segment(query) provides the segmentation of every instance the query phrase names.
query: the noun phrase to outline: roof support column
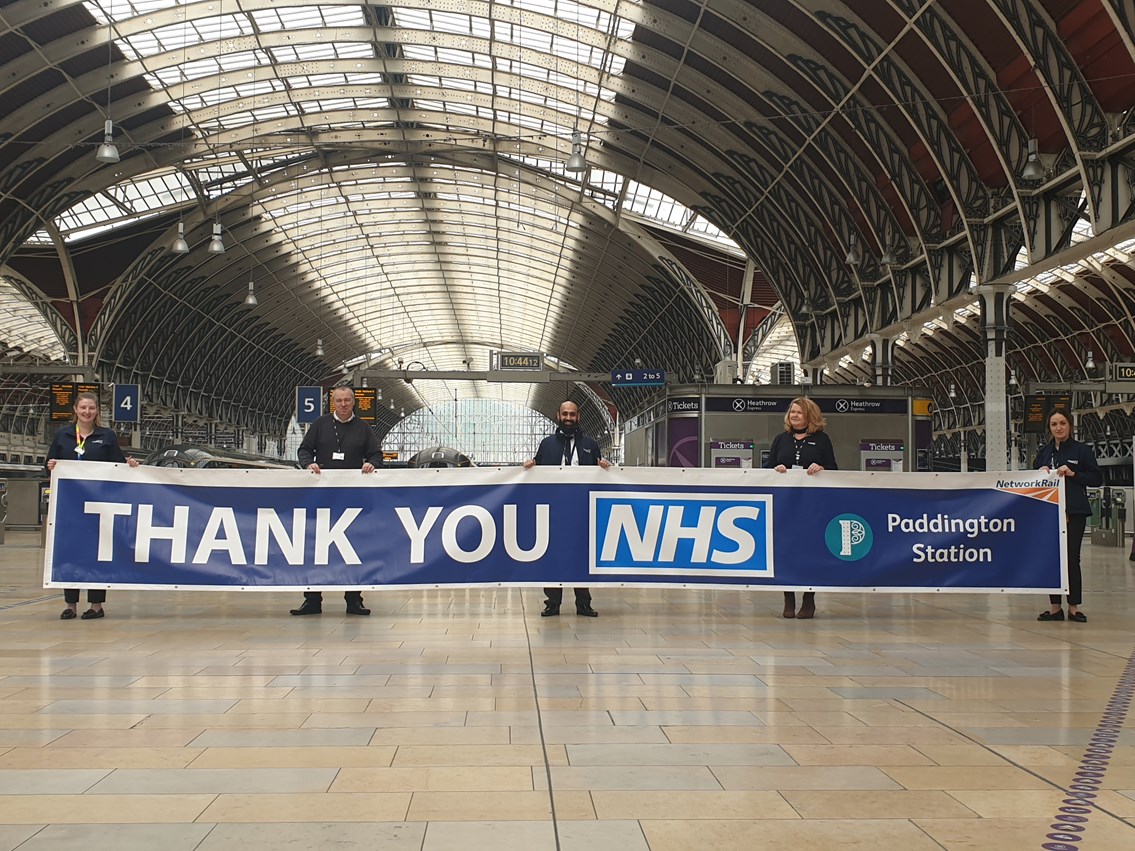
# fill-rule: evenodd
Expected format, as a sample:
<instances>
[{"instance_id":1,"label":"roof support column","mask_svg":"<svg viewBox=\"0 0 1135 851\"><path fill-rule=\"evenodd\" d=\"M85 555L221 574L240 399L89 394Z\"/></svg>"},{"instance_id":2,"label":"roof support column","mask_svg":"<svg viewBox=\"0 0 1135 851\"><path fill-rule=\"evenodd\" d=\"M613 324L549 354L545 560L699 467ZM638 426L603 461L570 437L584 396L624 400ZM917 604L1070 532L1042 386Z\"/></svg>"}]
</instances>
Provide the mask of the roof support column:
<instances>
[{"instance_id":1,"label":"roof support column","mask_svg":"<svg viewBox=\"0 0 1135 851\"><path fill-rule=\"evenodd\" d=\"M890 338L877 334L871 334L869 340L872 348L873 376L873 381L876 386L892 386L892 368L893 342Z\"/></svg>"},{"instance_id":2,"label":"roof support column","mask_svg":"<svg viewBox=\"0 0 1135 851\"><path fill-rule=\"evenodd\" d=\"M991 471L1007 470L1008 450L1009 414L1006 378L1006 353L1009 324L1009 310L1014 289L1011 285L980 285L974 289L980 303L982 324L986 347L985 374L985 407L986 470Z\"/></svg>"}]
</instances>

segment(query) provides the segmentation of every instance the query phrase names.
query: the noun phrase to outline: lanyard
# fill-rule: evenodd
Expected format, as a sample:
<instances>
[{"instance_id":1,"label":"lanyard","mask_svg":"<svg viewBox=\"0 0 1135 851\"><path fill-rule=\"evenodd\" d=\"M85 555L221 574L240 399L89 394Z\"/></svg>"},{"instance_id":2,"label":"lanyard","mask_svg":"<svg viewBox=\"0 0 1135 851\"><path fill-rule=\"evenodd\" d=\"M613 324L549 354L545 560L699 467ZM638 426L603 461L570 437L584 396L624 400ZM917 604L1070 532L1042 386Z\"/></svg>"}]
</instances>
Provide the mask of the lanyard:
<instances>
[{"instance_id":1,"label":"lanyard","mask_svg":"<svg viewBox=\"0 0 1135 851\"><path fill-rule=\"evenodd\" d=\"M80 461L85 452L85 442L91 436L82 437L77 426L76 427L75 435L76 439L75 453L79 457Z\"/></svg>"},{"instance_id":2,"label":"lanyard","mask_svg":"<svg viewBox=\"0 0 1135 851\"><path fill-rule=\"evenodd\" d=\"M565 466L571 466L573 461L573 441L571 437L569 437L565 440L564 447L564 451L563 462Z\"/></svg>"},{"instance_id":3,"label":"lanyard","mask_svg":"<svg viewBox=\"0 0 1135 851\"><path fill-rule=\"evenodd\" d=\"M795 457L794 464L800 467L802 449L806 438L798 439L794 438L794 445Z\"/></svg>"}]
</instances>

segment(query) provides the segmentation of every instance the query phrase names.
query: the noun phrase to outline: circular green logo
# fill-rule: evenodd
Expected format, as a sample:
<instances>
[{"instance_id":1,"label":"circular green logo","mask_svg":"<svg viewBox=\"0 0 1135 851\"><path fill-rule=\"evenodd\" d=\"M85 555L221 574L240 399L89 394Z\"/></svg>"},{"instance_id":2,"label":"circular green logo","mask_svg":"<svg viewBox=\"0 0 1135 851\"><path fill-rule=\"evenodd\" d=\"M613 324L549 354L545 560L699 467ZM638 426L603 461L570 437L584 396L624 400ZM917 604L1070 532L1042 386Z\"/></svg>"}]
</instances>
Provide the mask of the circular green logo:
<instances>
[{"instance_id":1,"label":"circular green logo","mask_svg":"<svg viewBox=\"0 0 1135 851\"><path fill-rule=\"evenodd\" d=\"M830 521L825 531L825 543L831 554L844 561L856 561L862 559L872 550L873 536L871 528L865 519L858 515L849 513L839 515Z\"/></svg>"}]
</instances>

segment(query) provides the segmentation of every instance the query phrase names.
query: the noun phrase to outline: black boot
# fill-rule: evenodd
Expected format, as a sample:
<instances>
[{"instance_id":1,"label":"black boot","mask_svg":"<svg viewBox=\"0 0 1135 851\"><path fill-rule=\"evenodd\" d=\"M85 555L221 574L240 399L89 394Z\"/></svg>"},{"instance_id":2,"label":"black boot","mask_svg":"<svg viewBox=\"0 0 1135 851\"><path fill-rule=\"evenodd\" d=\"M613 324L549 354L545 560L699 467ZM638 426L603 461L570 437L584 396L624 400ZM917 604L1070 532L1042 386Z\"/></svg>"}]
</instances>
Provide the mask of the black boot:
<instances>
[{"instance_id":1,"label":"black boot","mask_svg":"<svg viewBox=\"0 0 1135 851\"><path fill-rule=\"evenodd\" d=\"M796 616L799 619L809 619L814 617L815 613L815 592L804 592L800 609Z\"/></svg>"},{"instance_id":2,"label":"black boot","mask_svg":"<svg viewBox=\"0 0 1135 851\"><path fill-rule=\"evenodd\" d=\"M796 617L795 610L795 592L784 592L784 600L783 617L787 619L791 619Z\"/></svg>"}]
</instances>

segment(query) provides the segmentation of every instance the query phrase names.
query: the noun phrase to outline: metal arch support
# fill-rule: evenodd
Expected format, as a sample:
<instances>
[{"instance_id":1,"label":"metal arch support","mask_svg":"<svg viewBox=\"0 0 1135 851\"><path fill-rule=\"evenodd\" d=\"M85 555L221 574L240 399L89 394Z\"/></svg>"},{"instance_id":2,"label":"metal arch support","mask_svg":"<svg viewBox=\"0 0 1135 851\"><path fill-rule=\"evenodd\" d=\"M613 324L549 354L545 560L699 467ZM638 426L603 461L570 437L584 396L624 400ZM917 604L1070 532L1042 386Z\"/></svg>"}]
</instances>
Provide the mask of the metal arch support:
<instances>
[{"instance_id":1,"label":"metal arch support","mask_svg":"<svg viewBox=\"0 0 1135 851\"><path fill-rule=\"evenodd\" d=\"M1022 48L1032 58L1035 71L1045 82L1044 89L1059 116L1071 146L1073 156L1089 201L1088 212L1097 232L1115 226L1116 206L1105 205L1105 197L1109 192L1107 167L1095 156L1106 148L1111 139L1107 118L1077 63L1068 52L1054 25L1038 4L1024 0L994 0L993 5Z\"/></svg>"},{"instance_id":2,"label":"metal arch support","mask_svg":"<svg viewBox=\"0 0 1135 851\"><path fill-rule=\"evenodd\" d=\"M830 222L832 227L841 234L858 234L859 230L852 216L847 212L845 200L837 195L826 180L822 179L815 169L804 165L804 159L796 157L787 171L802 188L802 196L812 201L815 209ZM817 255L815 265L829 270L830 288L836 301L845 300L861 293L827 235L812 215L797 217L804 242ZM729 152L731 160L735 166L748 173L755 173L760 185L769 187L765 198L774 198L783 215L788 215L804 206L793 202L785 185L756 161L741 153ZM788 144L783 137L757 125L747 125L750 131L765 137L768 144ZM862 271L868 279L879 276L877 262L869 253L865 253ZM792 159L792 152L786 146L780 153L786 161ZM876 222L873 227L885 229L885 224ZM897 230L897 221L890 224Z\"/></svg>"},{"instance_id":3,"label":"metal arch support","mask_svg":"<svg viewBox=\"0 0 1135 851\"><path fill-rule=\"evenodd\" d=\"M999 88L994 74L969 41L964 38L939 7L910 0L889 0L890 4L901 11L958 81L960 90L973 95L966 101L979 117L1006 172L1011 175L1018 173L1026 161L1027 133L1017 114Z\"/></svg>"},{"instance_id":4,"label":"metal arch support","mask_svg":"<svg viewBox=\"0 0 1135 851\"><path fill-rule=\"evenodd\" d=\"M931 155L938 161L942 172L949 180L952 193L967 217L986 217L990 212L989 194L976 169L946 121L938 112L935 101L920 88L911 75L880 46L869 31L847 18L824 11L817 11L814 16L855 55L859 58L867 71L890 92L895 102L918 132Z\"/></svg>"},{"instance_id":5,"label":"metal arch support","mask_svg":"<svg viewBox=\"0 0 1135 851\"><path fill-rule=\"evenodd\" d=\"M590 403L590 407L594 408L596 414L595 419L603 424L605 431L614 434L615 424L612 418L607 404L589 384L582 382L576 382L576 387ZM592 433L591 436L601 441L603 435Z\"/></svg>"},{"instance_id":6,"label":"metal arch support","mask_svg":"<svg viewBox=\"0 0 1135 851\"><path fill-rule=\"evenodd\" d=\"M1135 61L1135 0L1105 0L1102 4L1114 22L1116 32L1125 45L1131 58Z\"/></svg>"},{"instance_id":7,"label":"metal arch support","mask_svg":"<svg viewBox=\"0 0 1135 851\"><path fill-rule=\"evenodd\" d=\"M1030 263L1036 263L1070 246L1074 228L1089 204L1088 196L1081 200L1079 191L1072 195L1056 194L1026 196L1023 200Z\"/></svg>"},{"instance_id":8,"label":"metal arch support","mask_svg":"<svg viewBox=\"0 0 1135 851\"><path fill-rule=\"evenodd\" d=\"M863 104L861 109L847 84L826 66L809 58L797 55L787 57L795 69L808 79L830 100L837 103L850 99L849 104L856 104L843 111L843 117L866 141L883 160L890 178L906 201L908 208L915 213L915 221L926 240L938 241L944 237L940 211L929 188L914 168L907 152L897 145L889 131L875 116L868 104Z\"/></svg>"},{"instance_id":9,"label":"metal arch support","mask_svg":"<svg viewBox=\"0 0 1135 851\"><path fill-rule=\"evenodd\" d=\"M6 266L0 266L0 275L4 276L12 285L43 317L55 333L65 351L69 353L78 351L78 340L74 328L65 320L37 287L16 271Z\"/></svg>"},{"instance_id":10,"label":"metal arch support","mask_svg":"<svg viewBox=\"0 0 1135 851\"><path fill-rule=\"evenodd\" d=\"M797 100L779 92L765 91L762 96L778 107L785 119L797 127L800 132L846 182L849 194L863 209L880 243L886 242L888 235L903 233L902 229L892 210L880 193L874 176L869 174L858 157L854 156L846 144L820 119L815 111L807 108ZM746 121L745 128L754 134L773 131ZM820 180L814 169L808 168L808 179L796 178L806 185ZM918 222L910 210L905 208L905 196L898 196L916 229ZM799 157L793 164L794 170L807 161ZM825 185L825 194L832 194L832 189ZM821 210L830 208L820 204Z\"/></svg>"},{"instance_id":11,"label":"metal arch support","mask_svg":"<svg viewBox=\"0 0 1135 851\"><path fill-rule=\"evenodd\" d=\"M952 246L947 248L928 250L927 255L931 283L938 302L945 301L960 294L968 288L974 271L973 265L974 261L968 251L957 246Z\"/></svg>"},{"instance_id":12,"label":"metal arch support","mask_svg":"<svg viewBox=\"0 0 1135 851\"><path fill-rule=\"evenodd\" d=\"M1045 89L1064 122L1078 159L1082 152L1099 152L1108 144L1108 126L1106 117L1083 73L1069 53L1051 21L1044 13L1040 4L1026 0L993 0L993 4L1010 30L1033 59L1034 68L1046 81Z\"/></svg>"},{"instance_id":13,"label":"metal arch support","mask_svg":"<svg viewBox=\"0 0 1135 851\"><path fill-rule=\"evenodd\" d=\"M769 187L764 198L772 200L778 210L760 217L766 232L784 252L791 244L780 241L789 237L786 219L795 221L795 229L801 238L797 241L809 247L806 257L802 251L794 255L805 280L809 282L808 293L820 310L859 294L840 259L834 252L829 239L812 215L799 213L801 206L790 197L787 188L758 161L740 152L730 152L734 167L750 179L748 184L738 184L725 175L714 175L721 184L732 183L736 194L742 192L751 197L753 187ZM818 192L821 199L827 203L837 217L844 212L842 205L822 181L817 180L811 185L804 184L804 192ZM749 219L765 205L750 205L745 197ZM849 217L841 223L850 228L852 224ZM834 270L834 274L824 275L821 270ZM791 220L793 210L798 211Z\"/></svg>"}]
</instances>

